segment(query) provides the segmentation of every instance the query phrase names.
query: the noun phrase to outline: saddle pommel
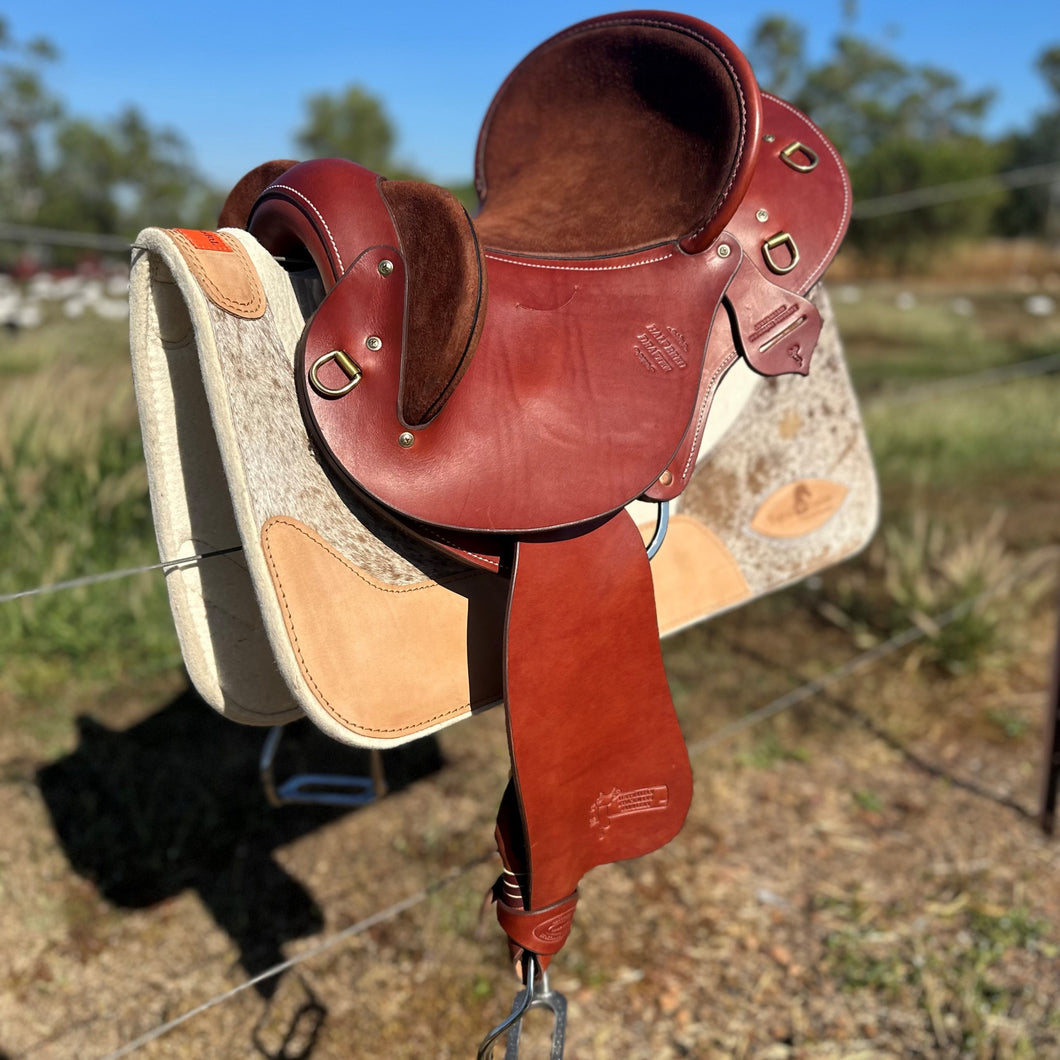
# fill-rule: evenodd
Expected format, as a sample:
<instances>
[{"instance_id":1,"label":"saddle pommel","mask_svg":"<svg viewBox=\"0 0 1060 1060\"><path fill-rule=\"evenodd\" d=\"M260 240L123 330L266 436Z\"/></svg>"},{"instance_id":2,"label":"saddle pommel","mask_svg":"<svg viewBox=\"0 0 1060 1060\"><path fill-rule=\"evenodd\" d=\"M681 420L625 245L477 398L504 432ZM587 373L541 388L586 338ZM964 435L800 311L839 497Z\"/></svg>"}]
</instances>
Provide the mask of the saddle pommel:
<instances>
[{"instance_id":1,"label":"saddle pommel","mask_svg":"<svg viewBox=\"0 0 1060 1060\"><path fill-rule=\"evenodd\" d=\"M485 276L476 235L463 206L445 189L416 181L390 181L350 161L331 159L300 162L263 189L248 217L248 230L276 256L313 263L327 294L367 252L379 247L388 248L378 264L381 277L393 279L384 295L403 306L404 324L398 416L406 426L417 427L428 423L444 405L465 372L482 326ZM354 350L327 350L319 364L310 365L312 388L323 397L342 397L359 383L361 373ZM347 345L355 346L379 336L350 336ZM398 258L403 264L403 283L394 275ZM322 381L328 372L335 385Z\"/></svg>"}]
</instances>

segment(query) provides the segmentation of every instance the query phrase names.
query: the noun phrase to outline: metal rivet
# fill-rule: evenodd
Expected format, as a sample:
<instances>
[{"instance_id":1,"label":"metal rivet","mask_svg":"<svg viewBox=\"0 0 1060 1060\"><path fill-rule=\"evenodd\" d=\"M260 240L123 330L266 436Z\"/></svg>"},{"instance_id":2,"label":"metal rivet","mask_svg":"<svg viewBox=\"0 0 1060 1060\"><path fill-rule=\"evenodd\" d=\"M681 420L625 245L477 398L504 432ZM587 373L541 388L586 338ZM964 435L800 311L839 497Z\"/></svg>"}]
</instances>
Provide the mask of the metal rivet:
<instances>
[{"instance_id":1,"label":"metal rivet","mask_svg":"<svg viewBox=\"0 0 1060 1060\"><path fill-rule=\"evenodd\" d=\"M376 351L380 350L383 344L381 339L375 335L367 337L365 344L368 349L372 351Z\"/></svg>"},{"instance_id":2,"label":"metal rivet","mask_svg":"<svg viewBox=\"0 0 1060 1060\"><path fill-rule=\"evenodd\" d=\"M390 276L394 271L394 265L392 261L388 259L383 259L377 266L379 274L385 277Z\"/></svg>"},{"instance_id":3,"label":"metal rivet","mask_svg":"<svg viewBox=\"0 0 1060 1060\"><path fill-rule=\"evenodd\" d=\"M731 251L730 245L723 244L718 247L717 252L718 256L722 258L726 258L730 255Z\"/></svg>"},{"instance_id":4,"label":"metal rivet","mask_svg":"<svg viewBox=\"0 0 1060 1060\"><path fill-rule=\"evenodd\" d=\"M775 141L776 137L772 134L766 134L763 138L765 142L771 143Z\"/></svg>"},{"instance_id":5,"label":"metal rivet","mask_svg":"<svg viewBox=\"0 0 1060 1060\"><path fill-rule=\"evenodd\" d=\"M672 472L668 468L659 478L659 484L664 487L668 487L673 483L674 477Z\"/></svg>"},{"instance_id":6,"label":"metal rivet","mask_svg":"<svg viewBox=\"0 0 1060 1060\"><path fill-rule=\"evenodd\" d=\"M769 214L767 210L763 208L764 209L759 209L756 213L756 219L760 222L766 222L769 218Z\"/></svg>"},{"instance_id":7,"label":"metal rivet","mask_svg":"<svg viewBox=\"0 0 1060 1060\"><path fill-rule=\"evenodd\" d=\"M404 448L410 448L414 443L414 437L412 433L408 432L403 432L398 439L399 445Z\"/></svg>"}]
</instances>

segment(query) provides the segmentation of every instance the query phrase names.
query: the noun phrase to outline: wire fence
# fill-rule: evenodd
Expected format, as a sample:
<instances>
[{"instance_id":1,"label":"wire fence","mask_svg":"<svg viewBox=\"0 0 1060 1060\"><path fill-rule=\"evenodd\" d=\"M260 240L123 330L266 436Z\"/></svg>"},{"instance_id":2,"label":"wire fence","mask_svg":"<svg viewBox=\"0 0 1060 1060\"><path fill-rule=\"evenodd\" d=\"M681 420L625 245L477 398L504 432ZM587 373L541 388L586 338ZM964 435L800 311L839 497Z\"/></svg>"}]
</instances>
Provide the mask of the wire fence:
<instances>
[{"instance_id":1,"label":"wire fence","mask_svg":"<svg viewBox=\"0 0 1060 1060\"><path fill-rule=\"evenodd\" d=\"M855 219L875 218L990 194L1000 191L1045 185L1060 182L1060 159L1054 161L1015 169L985 176L912 189L903 192L861 200L855 203L852 215ZM111 252L126 252L132 248L132 240L119 235L75 231L4 222L0 222L0 241L27 244L76 247Z\"/></svg>"},{"instance_id":2,"label":"wire fence","mask_svg":"<svg viewBox=\"0 0 1060 1060\"><path fill-rule=\"evenodd\" d=\"M863 407L870 408L877 405L912 404L1012 381L1060 373L1060 352L990 369L962 375L935 382L920 384L892 394L877 395L861 402ZM191 564L241 551L241 545L199 553L158 563L94 573L58 582L40 585L0 595L0 604L33 597L80 588L160 570L166 572L183 568Z\"/></svg>"},{"instance_id":3,"label":"wire fence","mask_svg":"<svg viewBox=\"0 0 1060 1060\"><path fill-rule=\"evenodd\" d=\"M823 675L792 689L687 745L692 758L798 706L821 698L844 682L966 616L989 599L1014 590L1021 583L1015 577L990 590L970 598L920 624L913 625L878 644L847 659ZM439 878L429 886L380 909L337 932L324 936L295 956L277 964L140 1035L98 1060L121 1060L190 1021L246 992L376 927L403 916L493 859L490 851ZM919 402L983 387L1060 372L1060 353L914 387L901 392L873 397L865 405ZM0 595L0 604L94 585L159 570L168 571L242 550L236 547L196 554L163 563L107 571ZM1008 799L995 800L1028 818L1034 814ZM28 1058L47 1043L42 1043L19 1054ZM994 798L991 793L966 784L977 795ZM1060 173L1059 163L1049 170L1052 180ZM0 239L6 230L0 226Z\"/></svg>"}]
</instances>

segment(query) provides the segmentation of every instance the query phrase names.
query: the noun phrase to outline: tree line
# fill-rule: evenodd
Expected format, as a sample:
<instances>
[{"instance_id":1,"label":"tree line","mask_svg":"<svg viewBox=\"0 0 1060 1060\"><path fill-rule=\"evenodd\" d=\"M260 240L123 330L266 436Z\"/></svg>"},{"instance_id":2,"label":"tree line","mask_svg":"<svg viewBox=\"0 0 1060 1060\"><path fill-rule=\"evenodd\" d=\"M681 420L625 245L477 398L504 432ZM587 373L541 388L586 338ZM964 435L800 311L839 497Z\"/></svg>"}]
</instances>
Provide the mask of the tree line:
<instances>
[{"instance_id":1,"label":"tree line","mask_svg":"<svg viewBox=\"0 0 1060 1060\"><path fill-rule=\"evenodd\" d=\"M823 61L809 61L805 28L780 15L763 18L754 30L748 54L763 89L781 95L808 113L836 143L851 173L856 203L930 186L978 181L975 194L876 217L855 218L849 244L865 254L908 267L959 240L1033 235L1060 241L1060 43L1044 46L1036 65L1050 92L1048 105L1022 128L997 139L984 132L994 93L967 89L956 74L930 65L913 65L856 32L852 10ZM212 227L226 190L212 186L179 133L155 126L137 107L129 107L112 119L97 122L73 114L48 86L48 73L59 56L47 40L18 41L0 17L0 223L131 237L147 224ZM424 177L401 164L395 154L397 134L382 101L358 85L307 98L303 122L293 135L303 157L347 157L393 177ZM1037 166L1045 174L1029 186L1009 187L1000 175ZM0 265L9 264L20 248L15 242L0 242ZM475 196L469 183L453 190L471 207Z\"/></svg>"}]
</instances>

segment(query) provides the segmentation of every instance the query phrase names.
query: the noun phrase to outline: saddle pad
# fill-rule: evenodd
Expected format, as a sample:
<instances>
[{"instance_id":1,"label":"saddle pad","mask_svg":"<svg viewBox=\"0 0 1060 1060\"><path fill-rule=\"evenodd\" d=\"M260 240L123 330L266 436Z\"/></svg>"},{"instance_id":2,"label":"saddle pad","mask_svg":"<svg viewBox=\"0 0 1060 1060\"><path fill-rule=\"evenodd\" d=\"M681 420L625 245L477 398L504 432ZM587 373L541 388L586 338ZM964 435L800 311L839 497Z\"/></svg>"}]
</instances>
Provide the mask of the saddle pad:
<instances>
[{"instance_id":1,"label":"saddle pad","mask_svg":"<svg viewBox=\"0 0 1060 1060\"><path fill-rule=\"evenodd\" d=\"M424 735L500 702L507 579L452 560L402 531L328 474L309 447L293 384L294 352L305 323L287 273L246 231L231 229L210 233L148 228L136 239L131 288L131 350L157 536L178 637L190 678L203 699L225 716L242 723L274 725L306 714L330 736L352 745L386 747ZM873 465L826 294L820 284L810 293L825 322L811 373L766 378L738 358L720 384L691 482L671 508L669 531L652 567L660 635L666 636L850 557L868 541L877 525L878 499ZM647 541L655 526L655 506L637 501L629 507Z\"/></svg>"}]
</instances>

